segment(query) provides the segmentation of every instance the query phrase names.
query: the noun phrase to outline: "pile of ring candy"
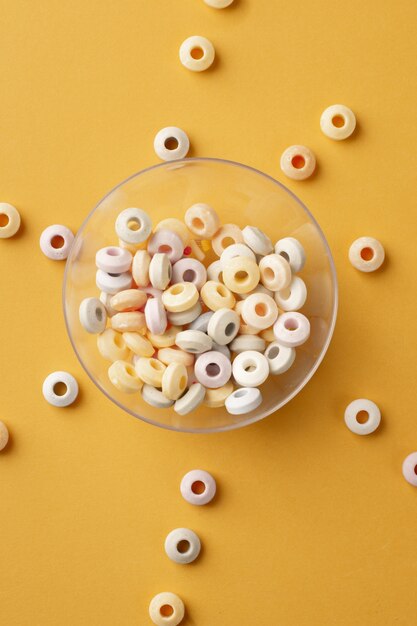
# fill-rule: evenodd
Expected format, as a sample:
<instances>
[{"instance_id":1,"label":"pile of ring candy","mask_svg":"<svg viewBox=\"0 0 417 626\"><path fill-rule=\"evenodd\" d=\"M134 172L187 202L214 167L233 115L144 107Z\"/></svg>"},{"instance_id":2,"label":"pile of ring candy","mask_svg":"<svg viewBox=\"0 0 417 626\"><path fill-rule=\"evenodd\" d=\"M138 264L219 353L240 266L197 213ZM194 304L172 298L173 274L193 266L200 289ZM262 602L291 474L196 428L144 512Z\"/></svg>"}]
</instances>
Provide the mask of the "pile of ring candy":
<instances>
[{"instance_id":1,"label":"pile of ring candy","mask_svg":"<svg viewBox=\"0 0 417 626\"><path fill-rule=\"evenodd\" d=\"M304 281L298 275L305 263L305 252L299 241L291 237L280 239L274 246L267 235L254 226L221 225L216 211L206 204L195 204L186 211L184 222L174 218L164 219L153 228L149 214L138 208L127 208L116 217L115 228L120 245L101 248L96 255L96 283L101 293L99 298L93 297L82 300L79 311L80 322L87 332L98 334L97 343L100 354L111 363L108 374L113 386L125 393L141 393L144 401L157 408L173 407L178 414L187 415L202 403L210 407L225 406L229 413L239 415L255 410L262 402L261 386L270 375L283 374L293 365L297 348L309 338L310 322L300 311L306 301L307 291ZM219 258L206 267L204 251L211 250Z\"/></svg>"}]
</instances>

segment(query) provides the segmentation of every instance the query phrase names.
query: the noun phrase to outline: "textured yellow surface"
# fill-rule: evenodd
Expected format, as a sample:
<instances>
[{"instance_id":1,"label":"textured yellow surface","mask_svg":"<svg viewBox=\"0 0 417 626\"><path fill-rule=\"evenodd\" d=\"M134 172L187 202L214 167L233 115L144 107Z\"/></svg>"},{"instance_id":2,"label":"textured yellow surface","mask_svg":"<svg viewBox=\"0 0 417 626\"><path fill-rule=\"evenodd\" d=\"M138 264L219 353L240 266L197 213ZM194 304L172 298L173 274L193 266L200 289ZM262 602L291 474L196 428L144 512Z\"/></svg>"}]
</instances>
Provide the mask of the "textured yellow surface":
<instances>
[{"instance_id":1,"label":"textured yellow surface","mask_svg":"<svg viewBox=\"0 0 417 626\"><path fill-rule=\"evenodd\" d=\"M1 344L0 416L10 428L11 444L0 456L0 623L5 626L147 626L147 603L157 591L174 590L187 602L187 626L349 626L414 625L416 621L417 491L405 482L400 471L403 457L417 448L415 363L417 230L415 201L416 141L416 6L413 0L373 0L285 2L266 0L237 0L231 9L212 11L201 0L47 1L2 0L0 7L0 199L18 206L24 225L17 238L0 242ZM315 151L319 165L316 177L304 183L286 183L310 208L323 227L335 255L341 290L340 314L333 343L319 371L301 394L278 414L242 431L210 436L184 435L152 428L128 416L109 403L89 381L72 353L64 328L59 297L64 266L44 259L37 244L41 230L55 221L76 228L99 198L122 178L155 162L152 137L165 125L177 125L189 132L193 155L224 157L248 163L281 179L279 153L290 143L305 143ZM45 404L40 391L44 376L55 369L68 369L79 379L82 394L76 406L61 411ZM219 483L219 498L206 508L189 507L178 494L181 475L195 466L212 471ZM167 560L162 543L170 529L184 524L199 532L205 549L195 565L182 567ZM355 437L343 424L343 410L350 399L366 396L380 404L384 425L370 437ZM367 234L378 237L387 249L387 263L375 275L359 275L346 260L351 240ZM186 71L178 62L178 45L192 33L211 38L219 57L211 71L199 76ZM357 113L358 130L350 140L337 144L320 133L319 116L325 107L341 101Z\"/></svg>"}]
</instances>

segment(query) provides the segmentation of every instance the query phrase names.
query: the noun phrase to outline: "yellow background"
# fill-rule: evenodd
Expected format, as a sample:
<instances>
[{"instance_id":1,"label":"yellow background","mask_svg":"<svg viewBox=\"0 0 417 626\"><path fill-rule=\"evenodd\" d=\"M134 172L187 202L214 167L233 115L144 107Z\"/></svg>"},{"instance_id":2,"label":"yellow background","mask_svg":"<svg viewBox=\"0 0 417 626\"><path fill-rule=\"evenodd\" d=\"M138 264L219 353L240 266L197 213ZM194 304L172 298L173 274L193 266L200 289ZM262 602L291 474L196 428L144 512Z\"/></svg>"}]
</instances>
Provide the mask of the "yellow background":
<instances>
[{"instance_id":1,"label":"yellow background","mask_svg":"<svg viewBox=\"0 0 417 626\"><path fill-rule=\"evenodd\" d=\"M0 415L11 431L11 444L0 456L0 624L6 626L146 626L148 601L161 590L177 591L188 607L187 626L398 626L415 625L417 606L417 493L401 476L402 459L417 447L416 386L416 125L416 6L414 0L371 0L283 2L276 0L239 0L227 11L210 10L201 0L0 1L0 199L18 206L24 226L16 238L0 241L1 346ZM335 255L341 291L340 313L334 340L319 371L301 394L281 411L258 424L236 432L206 436L178 434L148 426L117 410L87 379L70 348L61 311L62 264L45 259L37 246L40 233L49 223L63 223L75 230L100 197L117 182L155 161L153 134L166 125L182 126L190 136L193 156L225 157L252 165L285 182L310 208L323 227ZM188 507L177 490L181 476L194 466L210 470L218 480L219 496L211 507ZM198 531L205 547L201 557L193 566L178 567L165 556L162 543L169 529L184 525ZM62 411L46 404L40 392L44 376L59 368L73 372L82 389L77 405ZM279 168L280 152L291 143L304 143L316 151L319 167L314 179L299 183L284 180ZM345 404L357 397L369 397L380 405L384 420L378 432L366 438L353 435L343 424ZM385 268L371 276L355 272L346 258L351 240L367 234L380 238L387 250ZM178 46L192 33L212 39L219 57L211 71L198 76L179 65ZM340 101L357 113L358 130L349 141L334 143L321 134L318 121L324 107Z\"/></svg>"}]
</instances>

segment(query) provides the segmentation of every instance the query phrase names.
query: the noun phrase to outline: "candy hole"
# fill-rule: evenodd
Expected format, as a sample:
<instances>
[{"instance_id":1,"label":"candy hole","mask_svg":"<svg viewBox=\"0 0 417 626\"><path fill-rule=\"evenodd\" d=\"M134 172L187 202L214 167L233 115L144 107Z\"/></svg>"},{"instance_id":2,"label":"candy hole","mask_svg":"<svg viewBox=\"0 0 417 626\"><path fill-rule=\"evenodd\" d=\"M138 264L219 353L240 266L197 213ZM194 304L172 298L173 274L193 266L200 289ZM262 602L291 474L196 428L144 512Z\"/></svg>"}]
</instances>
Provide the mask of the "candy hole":
<instances>
[{"instance_id":1,"label":"candy hole","mask_svg":"<svg viewBox=\"0 0 417 626\"><path fill-rule=\"evenodd\" d=\"M358 412L356 416L356 421L360 424L366 424L369 419L369 414L367 411L363 410L362 410Z\"/></svg>"},{"instance_id":2,"label":"candy hole","mask_svg":"<svg viewBox=\"0 0 417 626\"><path fill-rule=\"evenodd\" d=\"M118 256L121 254L121 250L119 248L115 248L116 247L112 248L108 248L106 252L107 255L110 256Z\"/></svg>"},{"instance_id":3,"label":"candy hole","mask_svg":"<svg viewBox=\"0 0 417 626\"><path fill-rule=\"evenodd\" d=\"M301 155L294 155L296 156L292 157L291 162L292 166L296 169L302 169L305 165L305 158Z\"/></svg>"},{"instance_id":4,"label":"candy hole","mask_svg":"<svg viewBox=\"0 0 417 626\"><path fill-rule=\"evenodd\" d=\"M268 311L268 307L264 303L260 302L262 303L257 303L255 307L255 312L258 316L262 317L266 315Z\"/></svg>"},{"instance_id":5,"label":"candy hole","mask_svg":"<svg viewBox=\"0 0 417 626\"><path fill-rule=\"evenodd\" d=\"M176 547L177 551L181 554L184 554L188 552L190 548L190 542L187 540L183 539L178 542Z\"/></svg>"},{"instance_id":6,"label":"candy hole","mask_svg":"<svg viewBox=\"0 0 417 626\"><path fill-rule=\"evenodd\" d=\"M277 346L273 346L269 351L267 356L268 356L269 359L275 359L278 355L280 351L279 347Z\"/></svg>"},{"instance_id":7,"label":"candy hole","mask_svg":"<svg viewBox=\"0 0 417 626\"><path fill-rule=\"evenodd\" d=\"M200 231L204 229L204 223L200 218L196 217L192 219L192 225L194 229Z\"/></svg>"},{"instance_id":8,"label":"candy hole","mask_svg":"<svg viewBox=\"0 0 417 626\"><path fill-rule=\"evenodd\" d=\"M244 371L250 373L256 370L256 365L252 364L254 363L250 363L245 366L244 367Z\"/></svg>"},{"instance_id":9,"label":"candy hole","mask_svg":"<svg viewBox=\"0 0 417 626\"><path fill-rule=\"evenodd\" d=\"M198 480L193 482L191 486L191 490L194 494L199 495L203 494L205 492L206 488L206 487L203 481Z\"/></svg>"},{"instance_id":10,"label":"candy hole","mask_svg":"<svg viewBox=\"0 0 417 626\"><path fill-rule=\"evenodd\" d=\"M168 265L168 273L167 271L168 275L169 281L171 281L172 275L172 266L170 265Z\"/></svg>"},{"instance_id":11,"label":"candy hole","mask_svg":"<svg viewBox=\"0 0 417 626\"><path fill-rule=\"evenodd\" d=\"M298 329L299 325L297 321L297 320L290 318L292 319L289 319L285 320L284 325L285 328L290 331L294 331Z\"/></svg>"},{"instance_id":12,"label":"candy hole","mask_svg":"<svg viewBox=\"0 0 417 626\"><path fill-rule=\"evenodd\" d=\"M161 362L155 359L150 359L149 363L151 367L152 368L158 371L162 369L163 365Z\"/></svg>"},{"instance_id":13,"label":"candy hole","mask_svg":"<svg viewBox=\"0 0 417 626\"><path fill-rule=\"evenodd\" d=\"M185 389L187 381L187 378L184 376L182 376L179 382L179 385L180 389Z\"/></svg>"},{"instance_id":14,"label":"candy hole","mask_svg":"<svg viewBox=\"0 0 417 626\"><path fill-rule=\"evenodd\" d=\"M170 290L172 295L177 295L181 294L184 290L184 286L181 284L177 284L179 285L174 285Z\"/></svg>"},{"instance_id":15,"label":"candy hole","mask_svg":"<svg viewBox=\"0 0 417 626\"><path fill-rule=\"evenodd\" d=\"M103 318L103 312L101 308L99 307L98 306L95 310L96 319L101 322Z\"/></svg>"},{"instance_id":16,"label":"candy hole","mask_svg":"<svg viewBox=\"0 0 417 626\"><path fill-rule=\"evenodd\" d=\"M129 220L127 225L130 230L134 231L138 231L141 227L142 225L140 219L136 217L134 217Z\"/></svg>"},{"instance_id":17,"label":"candy hole","mask_svg":"<svg viewBox=\"0 0 417 626\"><path fill-rule=\"evenodd\" d=\"M66 384L61 381L59 381L54 384L53 388L53 392L56 396L60 396L60 397L64 396L67 392L68 389Z\"/></svg>"},{"instance_id":18,"label":"candy hole","mask_svg":"<svg viewBox=\"0 0 417 626\"><path fill-rule=\"evenodd\" d=\"M373 256L374 258L374 253L373 249L369 247L366 247L361 250L360 255L363 260L368 261L372 260Z\"/></svg>"},{"instance_id":19,"label":"candy hole","mask_svg":"<svg viewBox=\"0 0 417 626\"><path fill-rule=\"evenodd\" d=\"M123 340L122 336L118 333L115 333L113 337L114 344L118 347L121 348L123 347Z\"/></svg>"},{"instance_id":20,"label":"candy hole","mask_svg":"<svg viewBox=\"0 0 417 626\"><path fill-rule=\"evenodd\" d=\"M178 139L174 137L169 137L164 141L164 145L167 150L175 150L178 148L179 144Z\"/></svg>"},{"instance_id":21,"label":"candy hole","mask_svg":"<svg viewBox=\"0 0 417 626\"><path fill-rule=\"evenodd\" d=\"M204 56L204 51L201 47L197 46L193 48L192 48L190 52L191 57L196 60L202 59Z\"/></svg>"},{"instance_id":22,"label":"candy hole","mask_svg":"<svg viewBox=\"0 0 417 626\"><path fill-rule=\"evenodd\" d=\"M50 243L53 249L59 249L63 247L65 242L64 238L60 235L56 235L51 238Z\"/></svg>"},{"instance_id":23,"label":"candy hole","mask_svg":"<svg viewBox=\"0 0 417 626\"><path fill-rule=\"evenodd\" d=\"M190 269L189 269L184 272L183 277L184 282L193 282L196 278L196 273L194 270Z\"/></svg>"},{"instance_id":24,"label":"candy hole","mask_svg":"<svg viewBox=\"0 0 417 626\"><path fill-rule=\"evenodd\" d=\"M243 396L247 395L248 391L247 389L240 389L234 393L234 397L237 398L243 397Z\"/></svg>"},{"instance_id":25,"label":"candy hole","mask_svg":"<svg viewBox=\"0 0 417 626\"><path fill-rule=\"evenodd\" d=\"M9 223L10 220L8 215L4 214L5 213L0 213L0 226L1 228L6 227Z\"/></svg>"},{"instance_id":26,"label":"candy hole","mask_svg":"<svg viewBox=\"0 0 417 626\"><path fill-rule=\"evenodd\" d=\"M108 273L108 275L112 277L117 277L121 275L118 273Z\"/></svg>"},{"instance_id":27,"label":"candy hole","mask_svg":"<svg viewBox=\"0 0 417 626\"><path fill-rule=\"evenodd\" d=\"M340 114L336 114L338 115L333 116L332 121L333 126L337 127L338 128L342 128L345 124L345 118Z\"/></svg>"},{"instance_id":28,"label":"candy hole","mask_svg":"<svg viewBox=\"0 0 417 626\"><path fill-rule=\"evenodd\" d=\"M160 253L168 254L172 253L172 247L166 244L163 244L159 246L158 251Z\"/></svg>"},{"instance_id":29,"label":"candy hole","mask_svg":"<svg viewBox=\"0 0 417 626\"><path fill-rule=\"evenodd\" d=\"M231 237L227 236L222 239L221 244L222 248L224 249L231 245L235 244L235 240Z\"/></svg>"},{"instance_id":30,"label":"candy hole","mask_svg":"<svg viewBox=\"0 0 417 626\"><path fill-rule=\"evenodd\" d=\"M288 300L290 298L291 294L291 291L288 287L287 289L280 291L279 294L280 298L284 300Z\"/></svg>"},{"instance_id":31,"label":"candy hole","mask_svg":"<svg viewBox=\"0 0 417 626\"><path fill-rule=\"evenodd\" d=\"M222 297L226 297L227 293L225 287L222 285L218 285L216 288L217 293Z\"/></svg>"},{"instance_id":32,"label":"candy hole","mask_svg":"<svg viewBox=\"0 0 417 626\"><path fill-rule=\"evenodd\" d=\"M172 606L167 604L160 606L160 615L163 617L170 617L174 614L174 610Z\"/></svg>"},{"instance_id":33,"label":"candy hole","mask_svg":"<svg viewBox=\"0 0 417 626\"><path fill-rule=\"evenodd\" d=\"M136 373L134 367L129 364L128 363L125 367L125 369L126 373L130 376L136 376Z\"/></svg>"},{"instance_id":34,"label":"candy hole","mask_svg":"<svg viewBox=\"0 0 417 626\"><path fill-rule=\"evenodd\" d=\"M229 322L231 323L228 323L225 329L225 335L228 337L232 335L235 332L236 326L233 322Z\"/></svg>"},{"instance_id":35,"label":"candy hole","mask_svg":"<svg viewBox=\"0 0 417 626\"><path fill-rule=\"evenodd\" d=\"M283 251L281 253L280 251L280 256L281 256L288 262L290 261L289 256L287 252Z\"/></svg>"},{"instance_id":36,"label":"candy hole","mask_svg":"<svg viewBox=\"0 0 417 626\"><path fill-rule=\"evenodd\" d=\"M236 273L234 277L237 282L241 282L246 280L248 278L248 274L246 271L242 270Z\"/></svg>"},{"instance_id":37,"label":"candy hole","mask_svg":"<svg viewBox=\"0 0 417 626\"><path fill-rule=\"evenodd\" d=\"M206 367L206 372L208 376L213 377L217 376L220 372L220 368L218 364L216 363L209 363Z\"/></svg>"},{"instance_id":38,"label":"candy hole","mask_svg":"<svg viewBox=\"0 0 417 626\"><path fill-rule=\"evenodd\" d=\"M415 465L414 468L414 472L417 476L417 465Z\"/></svg>"},{"instance_id":39,"label":"candy hole","mask_svg":"<svg viewBox=\"0 0 417 626\"><path fill-rule=\"evenodd\" d=\"M269 280L273 280L275 277L275 273L271 267L266 267L263 272L264 276L265 279L271 281Z\"/></svg>"}]
</instances>

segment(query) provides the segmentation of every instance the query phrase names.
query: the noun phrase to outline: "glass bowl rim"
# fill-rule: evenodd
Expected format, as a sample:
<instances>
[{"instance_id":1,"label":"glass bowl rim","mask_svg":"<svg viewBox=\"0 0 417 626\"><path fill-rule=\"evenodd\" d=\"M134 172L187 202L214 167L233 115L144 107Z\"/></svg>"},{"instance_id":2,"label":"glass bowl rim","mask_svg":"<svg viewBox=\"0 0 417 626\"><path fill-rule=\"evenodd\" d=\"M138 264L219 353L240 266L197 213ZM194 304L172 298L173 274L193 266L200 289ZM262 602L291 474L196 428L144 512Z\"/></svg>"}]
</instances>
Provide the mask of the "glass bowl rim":
<instances>
[{"instance_id":1,"label":"glass bowl rim","mask_svg":"<svg viewBox=\"0 0 417 626\"><path fill-rule=\"evenodd\" d=\"M205 434L229 431L235 430L257 422L276 412L291 401L305 386L316 372L327 351L334 333L338 309L338 283L335 265L329 245L321 227L313 215L296 194L270 175L254 167L236 161L213 157L190 157L182 159L167 161L150 166L132 174L117 184L104 195L96 204L83 221L76 233L73 245L65 266L62 288L62 304L66 330L72 347L80 364L92 382L108 399L121 409L134 417L151 425L176 432L183 432L197 434ZM75 243L81 237L85 227L94 213L104 200L129 181L152 170L165 168L171 165L187 164L194 162L211 162L223 164L245 169L252 173L262 176L280 187L294 199L305 212L317 230L328 256L334 291L334 300L331 323L326 340L314 365L308 373L287 398L272 410L267 410L254 417L238 423L215 428L178 428L173 425L163 424L140 415L122 405L107 392L92 375L79 353L73 339L66 311L65 300L66 289L72 252L76 248Z\"/></svg>"}]
</instances>

